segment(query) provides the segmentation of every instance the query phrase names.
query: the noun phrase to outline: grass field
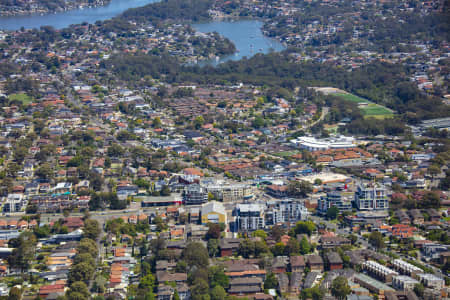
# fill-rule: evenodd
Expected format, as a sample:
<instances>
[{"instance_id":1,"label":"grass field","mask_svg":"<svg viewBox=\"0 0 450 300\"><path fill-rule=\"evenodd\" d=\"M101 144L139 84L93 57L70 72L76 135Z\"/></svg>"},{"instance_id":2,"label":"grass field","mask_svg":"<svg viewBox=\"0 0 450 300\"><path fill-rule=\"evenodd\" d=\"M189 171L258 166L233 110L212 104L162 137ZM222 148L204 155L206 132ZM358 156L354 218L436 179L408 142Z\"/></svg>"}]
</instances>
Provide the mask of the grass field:
<instances>
[{"instance_id":1,"label":"grass field","mask_svg":"<svg viewBox=\"0 0 450 300\"><path fill-rule=\"evenodd\" d=\"M379 105L357 96L349 93L337 93L333 95L335 95L342 98L342 99L358 104L366 104L368 105L360 106L360 109L365 117L373 117L378 119L389 118L387 117L392 117L394 114L391 110L381 105Z\"/></svg>"},{"instance_id":2,"label":"grass field","mask_svg":"<svg viewBox=\"0 0 450 300\"><path fill-rule=\"evenodd\" d=\"M375 104L369 104L368 106L359 108L363 111L363 112L365 116L388 115L393 115L393 114L390 110L383 106Z\"/></svg>"},{"instance_id":3,"label":"grass field","mask_svg":"<svg viewBox=\"0 0 450 300\"><path fill-rule=\"evenodd\" d=\"M12 94L7 97L11 100L9 101L18 101L22 102L23 105L27 105L31 103L32 102L32 98L26 94L24 93L19 93L15 94Z\"/></svg>"},{"instance_id":4,"label":"grass field","mask_svg":"<svg viewBox=\"0 0 450 300\"><path fill-rule=\"evenodd\" d=\"M345 100L357 103L371 103L371 102L365 99L359 97L355 95L348 93L337 93L333 95L335 95L344 99Z\"/></svg>"}]
</instances>

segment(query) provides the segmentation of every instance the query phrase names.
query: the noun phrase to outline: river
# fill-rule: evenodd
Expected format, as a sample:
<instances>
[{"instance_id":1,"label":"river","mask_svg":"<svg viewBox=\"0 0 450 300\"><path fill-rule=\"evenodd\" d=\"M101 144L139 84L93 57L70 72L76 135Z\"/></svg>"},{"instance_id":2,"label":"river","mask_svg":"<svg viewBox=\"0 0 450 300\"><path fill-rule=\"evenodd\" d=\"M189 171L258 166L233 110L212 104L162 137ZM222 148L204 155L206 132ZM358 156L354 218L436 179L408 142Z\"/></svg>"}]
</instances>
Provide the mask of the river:
<instances>
[{"instance_id":1,"label":"river","mask_svg":"<svg viewBox=\"0 0 450 300\"><path fill-rule=\"evenodd\" d=\"M218 58L219 59L207 61L206 63L216 65L231 60L239 60L245 57L249 58L257 53L268 53L271 51L281 51L285 48L281 43L276 40L264 36L261 30L262 22L255 20L241 20L239 21L217 21L198 24L194 24L193 27L198 31L203 33L216 31L223 36L228 38L235 44L237 51L235 54ZM204 64L205 62L200 63Z\"/></svg>"},{"instance_id":2,"label":"river","mask_svg":"<svg viewBox=\"0 0 450 300\"><path fill-rule=\"evenodd\" d=\"M32 15L8 17L0 17L0 29L17 30L22 27L27 28L38 28L42 26L51 26L57 29L65 28L72 24L79 24L84 22L91 23L98 21L109 19L120 14L129 8L140 7L160 0L113 0L106 6L81 9L77 9L65 12L40 15ZM216 65L229 60L238 60L244 57L250 57L257 53L267 53L271 51L280 51L284 49L283 45L277 41L269 38L263 35L261 30L262 22L255 20L241 20L237 21L216 21L192 25L197 31L206 33L215 31L228 38L235 44L237 51L235 54L200 63Z\"/></svg>"},{"instance_id":3,"label":"river","mask_svg":"<svg viewBox=\"0 0 450 300\"><path fill-rule=\"evenodd\" d=\"M116 16L130 8L140 7L150 3L156 2L159 0L112 0L110 3L104 6L80 9L76 9L64 12L44 14L42 15L32 15L0 17L0 29L13 30L17 30L23 27L27 29L32 28L38 28L42 26L51 26L57 29L65 28L72 24L80 24L84 22L91 23L95 23L96 21L109 19Z\"/></svg>"}]
</instances>

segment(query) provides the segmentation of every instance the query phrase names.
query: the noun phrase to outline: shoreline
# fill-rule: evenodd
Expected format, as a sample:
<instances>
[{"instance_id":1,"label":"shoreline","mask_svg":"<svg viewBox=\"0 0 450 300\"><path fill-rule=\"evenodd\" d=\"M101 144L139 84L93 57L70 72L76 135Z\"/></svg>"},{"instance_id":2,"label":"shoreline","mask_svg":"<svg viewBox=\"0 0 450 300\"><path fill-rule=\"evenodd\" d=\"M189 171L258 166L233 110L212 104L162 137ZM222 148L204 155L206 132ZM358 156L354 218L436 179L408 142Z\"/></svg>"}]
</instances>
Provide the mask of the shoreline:
<instances>
[{"instance_id":1,"label":"shoreline","mask_svg":"<svg viewBox=\"0 0 450 300\"><path fill-rule=\"evenodd\" d=\"M0 7L0 17L9 18L18 17L37 16L49 14L56 14L78 9L93 8L102 7L107 5L111 3L111 0L101 0L89 5L89 1L77 3L64 7L59 7L55 9L38 8L31 10L26 9L22 10L20 8L16 9L7 10L6 11L4 7Z\"/></svg>"}]
</instances>

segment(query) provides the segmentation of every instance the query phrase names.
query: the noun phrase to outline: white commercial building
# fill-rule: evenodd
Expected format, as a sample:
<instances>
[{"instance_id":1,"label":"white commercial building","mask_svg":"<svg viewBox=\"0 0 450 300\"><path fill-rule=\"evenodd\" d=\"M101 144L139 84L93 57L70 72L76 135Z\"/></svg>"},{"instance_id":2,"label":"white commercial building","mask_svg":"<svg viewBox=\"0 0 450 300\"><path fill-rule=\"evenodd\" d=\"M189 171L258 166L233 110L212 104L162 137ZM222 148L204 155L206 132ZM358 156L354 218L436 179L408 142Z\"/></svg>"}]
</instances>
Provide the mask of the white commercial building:
<instances>
[{"instance_id":1,"label":"white commercial building","mask_svg":"<svg viewBox=\"0 0 450 300\"><path fill-rule=\"evenodd\" d=\"M299 137L296 139L290 141L299 147L299 148L308 150L309 151L315 151L333 149L342 149L355 147L355 139L352 137L339 136L341 137L336 137L321 139L317 139L313 137Z\"/></svg>"},{"instance_id":2,"label":"white commercial building","mask_svg":"<svg viewBox=\"0 0 450 300\"><path fill-rule=\"evenodd\" d=\"M218 180L213 181L205 181L200 184L210 193L214 195L217 200L224 202L235 202L239 201L252 199L254 195L252 186L247 184L230 184L224 181Z\"/></svg>"}]
</instances>

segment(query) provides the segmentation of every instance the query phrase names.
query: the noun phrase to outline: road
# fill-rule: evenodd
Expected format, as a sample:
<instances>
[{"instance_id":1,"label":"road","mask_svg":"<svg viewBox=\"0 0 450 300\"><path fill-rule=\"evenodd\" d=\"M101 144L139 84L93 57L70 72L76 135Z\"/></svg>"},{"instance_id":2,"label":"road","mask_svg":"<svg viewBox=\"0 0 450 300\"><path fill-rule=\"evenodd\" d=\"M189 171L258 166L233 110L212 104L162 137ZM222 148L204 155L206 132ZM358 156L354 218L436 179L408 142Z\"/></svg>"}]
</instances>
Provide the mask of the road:
<instances>
[{"instance_id":1,"label":"road","mask_svg":"<svg viewBox=\"0 0 450 300\"><path fill-rule=\"evenodd\" d=\"M112 210L98 211L90 212L90 218L98 221L102 225L108 220L119 217L124 216L138 215L143 213L148 214L156 212L160 209L158 208L150 208L142 209L139 202L132 202L130 207L126 209L122 210ZM41 223L47 223L58 220L64 217L62 213L53 213L49 214L45 213L40 215ZM7 220L20 220L26 214L22 213L10 213L5 215L1 216L2 219ZM82 217L84 216L84 213L70 213L70 216L75 217L75 216Z\"/></svg>"},{"instance_id":2,"label":"road","mask_svg":"<svg viewBox=\"0 0 450 300\"><path fill-rule=\"evenodd\" d=\"M321 116L315 121L310 124L304 125L306 126L302 129L307 129L312 127L318 123L323 120L328 113L329 112L329 108L327 107L323 107L322 110Z\"/></svg>"}]
</instances>

